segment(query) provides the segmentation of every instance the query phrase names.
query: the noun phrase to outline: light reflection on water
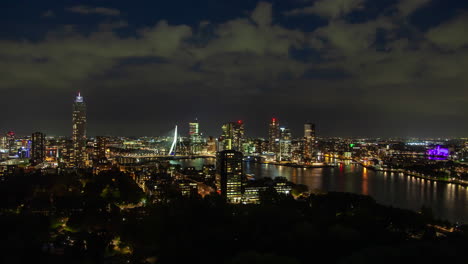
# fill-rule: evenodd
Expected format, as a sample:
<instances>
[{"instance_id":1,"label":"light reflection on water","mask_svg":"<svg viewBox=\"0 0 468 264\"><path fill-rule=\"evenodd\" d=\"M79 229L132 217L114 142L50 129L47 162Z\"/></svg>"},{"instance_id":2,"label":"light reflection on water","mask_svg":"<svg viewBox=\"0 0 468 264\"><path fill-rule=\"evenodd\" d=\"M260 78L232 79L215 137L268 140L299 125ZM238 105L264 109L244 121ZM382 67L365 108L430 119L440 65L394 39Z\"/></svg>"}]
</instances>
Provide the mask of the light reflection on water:
<instances>
[{"instance_id":1,"label":"light reflection on water","mask_svg":"<svg viewBox=\"0 0 468 264\"><path fill-rule=\"evenodd\" d=\"M468 188L451 184L440 183L403 175L398 173L380 172L364 169L360 165L354 164L343 165L333 168L320 168L308 169L279 166L268 164L244 163L245 173L252 174L257 178L282 176L295 183L307 185L310 190L349 192L370 195L380 203L397 207L418 210L423 206L431 207L436 217L455 222L468 222ZM183 166L194 166L200 169L204 164L214 164L215 159L192 159L194 160L172 161L170 163L177 163Z\"/></svg>"}]
</instances>

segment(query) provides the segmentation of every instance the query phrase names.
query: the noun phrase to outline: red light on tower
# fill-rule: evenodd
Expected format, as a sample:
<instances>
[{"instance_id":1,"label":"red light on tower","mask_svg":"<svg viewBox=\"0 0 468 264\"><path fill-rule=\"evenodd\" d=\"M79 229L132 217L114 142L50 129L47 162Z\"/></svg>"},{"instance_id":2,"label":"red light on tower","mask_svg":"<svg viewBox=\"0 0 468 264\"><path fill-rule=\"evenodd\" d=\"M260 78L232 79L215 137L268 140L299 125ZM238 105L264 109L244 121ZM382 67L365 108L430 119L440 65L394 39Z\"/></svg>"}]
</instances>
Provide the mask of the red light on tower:
<instances>
[{"instance_id":1,"label":"red light on tower","mask_svg":"<svg viewBox=\"0 0 468 264\"><path fill-rule=\"evenodd\" d=\"M238 120L237 122L238 124L242 124L244 122L242 120Z\"/></svg>"},{"instance_id":2,"label":"red light on tower","mask_svg":"<svg viewBox=\"0 0 468 264\"><path fill-rule=\"evenodd\" d=\"M276 118L272 118L272 123L276 123L277 121L277 119Z\"/></svg>"},{"instance_id":3,"label":"red light on tower","mask_svg":"<svg viewBox=\"0 0 468 264\"><path fill-rule=\"evenodd\" d=\"M11 137L15 135L16 134L12 131L10 131L7 133L9 137L10 135Z\"/></svg>"}]
</instances>

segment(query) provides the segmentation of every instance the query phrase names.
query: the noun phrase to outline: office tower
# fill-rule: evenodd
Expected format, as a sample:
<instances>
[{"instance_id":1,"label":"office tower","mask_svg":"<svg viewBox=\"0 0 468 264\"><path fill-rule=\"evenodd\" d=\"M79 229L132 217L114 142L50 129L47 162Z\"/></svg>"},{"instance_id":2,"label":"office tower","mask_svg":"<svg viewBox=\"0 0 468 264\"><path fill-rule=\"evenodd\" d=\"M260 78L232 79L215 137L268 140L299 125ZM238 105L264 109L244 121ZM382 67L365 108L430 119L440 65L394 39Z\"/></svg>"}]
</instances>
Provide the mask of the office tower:
<instances>
[{"instance_id":1,"label":"office tower","mask_svg":"<svg viewBox=\"0 0 468 264\"><path fill-rule=\"evenodd\" d=\"M304 137L307 139L312 139L310 140L315 141L315 124L311 123L307 123L305 124L304 125Z\"/></svg>"},{"instance_id":2,"label":"office tower","mask_svg":"<svg viewBox=\"0 0 468 264\"><path fill-rule=\"evenodd\" d=\"M244 178L243 169L243 155L241 152L233 150L225 150L217 153L216 168L216 183L218 191L228 202L235 203L240 203L242 198Z\"/></svg>"},{"instance_id":3,"label":"office tower","mask_svg":"<svg viewBox=\"0 0 468 264\"><path fill-rule=\"evenodd\" d=\"M289 128L285 127L281 127L280 130L280 139L285 140L291 140L292 138L292 136Z\"/></svg>"},{"instance_id":4,"label":"office tower","mask_svg":"<svg viewBox=\"0 0 468 264\"><path fill-rule=\"evenodd\" d=\"M243 144L245 140L244 136L245 132L244 128L244 124L242 120L238 120L235 124L234 122L234 132L233 145L233 149L239 151L243 152Z\"/></svg>"},{"instance_id":5,"label":"office tower","mask_svg":"<svg viewBox=\"0 0 468 264\"><path fill-rule=\"evenodd\" d=\"M310 159L312 158L316 139L315 136L315 124L311 123L308 123L304 124L304 138L303 153L303 157L306 159Z\"/></svg>"},{"instance_id":6,"label":"office tower","mask_svg":"<svg viewBox=\"0 0 468 264\"><path fill-rule=\"evenodd\" d=\"M278 153L279 151L279 144L280 134L279 123L277 119L273 117L269 126L269 151L274 153Z\"/></svg>"},{"instance_id":7,"label":"office tower","mask_svg":"<svg viewBox=\"0 0 468 264\"><path fill-rule=\"evenodd\" d=\"M281 161L289 161L291 160L292 152L292 146L291 142L292 138L290 130L287 128L283 127L281 128L280 129L280 133L279 150L279 154L277 159Z\"/></svg>"},{"instance_id":8,"label":"office tower","mask_svg":"<svg viewBox=\"0 0 468 264\"><path fill-rule=\"evenodd\" d=\"M0 149L5 150L9 149L8 148L8 143L6 135L2 135L4 136L0 136Z\"/></svg>"},{"instance_id":9,"label":"office tower","mask_svg":"<svg viewBox=\"0 0 468 264\"><path fill-rule=\"evenodd\" d=\"M254 149L255 149L254 153L259 154L263 154L264 150L264 140L260 139L255 139L254 142Z\"/></svg>"},{"instance_id":10,"label":"office tower","mask_svg":"<svg viewBox=\"0 0 468 264\"><path fill-rule=\"evenodd\" d=\"M96 136L95 149L95 156L98 161L101 160L105 160L106 158L107 139L107 138L102 136L98 136L97 138Z\"/></svg>"},{"instance_id":11,"label":"office tower","mask_svg":"<svg viewBox=\"0 0 468 264\"><path fill-rule=\"evenodd\" d=\"M202 139L199 130L199 124L197 119L195 119L195 121L189 123L189 133L190 147L191 153L195 153L194 154L201 152L202 146Z\"/></svg>"},{"instance_id":12,"label":"office tower","mask_svg":"<svg viewBox=\"0 0 468 264\"><path fill-rule=\"evenodd\" d=\"M85 151L86 145L86 105L83 98L79 92L73 104L73 135L72 133L73 148L71 154L71 164L72 166L81 168L85 167L86 155Z\"/></svg>"},{"instance_id":13,"label":"office tower","mask_svg":"<svg viewBox=\"0 0 468 264\"><path fill-rule=\"evenodd\" d=\"M214 154L217 150L217 139L213 137L210 136L208 139L207 144L207 152L211 154L212 153Z\"/></svg>"},{"instance_id":14,"label":"office tower","mask_svg":"<svg viewBox=\"0 0 468 264\"><path fill-rule=\"evenodd\" d=\"M16 145L15 138L15 133L11 131L10 131L6 134L7 146L9 156L16 156L18 151L18 149Z\"/></svg>"},{"instance_id":15,"label":"office tower","mask_svg":"<svg viewBox=\"0 0 468 264\"><path fill-rule=\"evenodd\" d=\"M245 130L244 129L244 124L242 120L240 120L236 122L231 122L227 123L222 126L223 134L222 133L223 143L223 149L226 150L233 150L242 151L243 147Z\"/></svg>"},{"instance_id":16,"label":"office tower","mask_svg":"<svg viewBox=\"0 0 468 264\"><path fill-rule=\"evenodd\" d=\"M222 128L223 133L222 134L222 149L225 150L232 150L233 132L233 124L234 123L230 122L223 125Z\"/></svg>"},{"instance_id":17,"label":"office tower","mask_svg":"<svg viewBox=\"0 0 468 264\"><path fill-rule=\"evenodd\" d=\"M40 132L36 132L32 134L31 159L32 163L35 165L42 163L45 159L45 153L46 155L45 148L45 135Z\"/></svg>"},{"instance_id":18,"label":"office tower","mask_svg":"<svg viewBox=\"0 0 468 264\"><path fill-rule=\"evenodd\" d=\"M190 139L192 142L196 142L198 138L199 134L199 124L197 119L195 119L195 122L190 122L189 125L189 135Z\"/></svg>"}]
</instances>

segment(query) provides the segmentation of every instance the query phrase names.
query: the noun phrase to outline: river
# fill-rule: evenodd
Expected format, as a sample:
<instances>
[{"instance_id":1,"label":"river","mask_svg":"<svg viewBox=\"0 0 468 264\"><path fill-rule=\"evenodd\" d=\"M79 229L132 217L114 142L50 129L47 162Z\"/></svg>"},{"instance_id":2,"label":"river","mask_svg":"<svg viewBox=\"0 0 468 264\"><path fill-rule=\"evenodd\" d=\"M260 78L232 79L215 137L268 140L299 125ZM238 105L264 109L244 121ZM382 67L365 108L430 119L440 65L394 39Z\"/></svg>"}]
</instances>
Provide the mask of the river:
<instances>
[{"instance_id":1,"label":"river","mask_svg":"<svg viewBox=\"0 0 468 264\"><path fill-rule=\"evenodd\" d=\"M432 208L434 215L438 218L453 222L468 223L468 188L454 184L441 183L395 173L385 172L378 172L366 169L359 165L350 163L333 168L317 168L309 169L245 162L244 169L246 174L253 174L255 178L282 176L295 183L307 185L310 190L346 192L369 195L379 203L405 209L419 210L423 205ZM193 166L199 169L205 164L214 164L215 159L193 159L187 160L170 161L172 163L187 166Z\"/></svg>"}]
</instances>

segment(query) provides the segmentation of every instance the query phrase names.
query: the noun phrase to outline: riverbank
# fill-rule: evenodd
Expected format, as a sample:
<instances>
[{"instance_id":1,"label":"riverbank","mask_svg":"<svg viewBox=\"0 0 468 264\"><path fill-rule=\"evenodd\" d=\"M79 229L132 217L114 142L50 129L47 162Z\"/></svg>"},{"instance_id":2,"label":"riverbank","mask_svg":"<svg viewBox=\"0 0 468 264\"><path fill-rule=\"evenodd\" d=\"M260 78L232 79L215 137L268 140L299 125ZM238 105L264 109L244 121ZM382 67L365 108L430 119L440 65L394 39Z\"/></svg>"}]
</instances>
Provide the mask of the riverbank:
<instances>
[{"instance_id":1,"label":"riverbank","mask_svg":"<svg viewBox=\"0 0 468 264\"><path fill-rule=\"evenodd\" d=\"M447 179L435 177L416 172L408 171L410 170L398 169L380 168L370 165L366 165L360 162L357 163L359 164L365 168L370 169L376 171L386 172L401 173L406 176L417 177L415 178L425 179L431 181L461 185L461 186L468 187L468 181L466 181L455 179Z\"/></svg>"},{"instance_id":2,"label":"riverbank","mask_svg":"<svg viewBox=\"0 0 468 264\"><path fill-rule=\"evenodd\" d=\"M287 166L276 166L253 162L244 162L244 172L257 180L266 177L273 178L281 176L294 183L308 186L310 190L319 190L325 192L347 192L368 195L376 199L379 203L400 208L418 211L422 206L431 207L436 217L446 219L452 222L461 222L468 223L468 204L466 199L468 195L468 189L460 185L438 183L422 180L415 178L401 176L397 173L385 175L383 171L366 170L355 162L345 160L340 163L338 159L328 161L338 163L339 167L332 169L306 169ZM179 164L183 167L194 167L201 170L204 165L215 165L215 159L191 159L171 161L172 164Z\"/></svg>"},{"instance_id":3,"label":"riverbank","mask_svg":"<svg viewBox=\"0 0 468 264\"><path fill-rule=\"evenodd\" d=\"M376 171L396 173L401 173L406 176L409 176L436 182L456 184L466 187L468 187L468 181L466 181L455 179L450 179L438 178L407 170L401 169L392 169L388 168L376 167L372 165L366 165L361 162L355 160L349 159L354 163L360 164L362 167ZM338 167L341 162L335 163L318 163L307 165L303 165L295 163L268 162L262 161L249 160L245 160L245 162L249 162L261 164L281 166L296 168L329 168Z\"/></svg>"}]
</instances>

